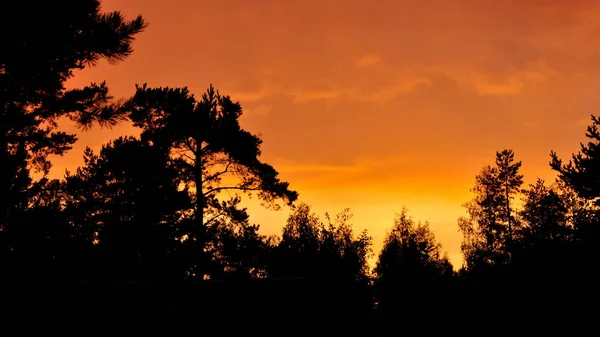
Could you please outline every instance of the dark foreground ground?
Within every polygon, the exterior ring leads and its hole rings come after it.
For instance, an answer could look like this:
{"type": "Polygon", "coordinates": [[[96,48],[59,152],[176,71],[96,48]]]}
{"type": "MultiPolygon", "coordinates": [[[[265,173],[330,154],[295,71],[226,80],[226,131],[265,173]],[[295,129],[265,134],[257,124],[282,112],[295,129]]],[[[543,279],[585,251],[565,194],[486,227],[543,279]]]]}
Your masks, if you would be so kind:
{"type": "Polygon", "coordinates": [[[5,291],[2,302],[3,314],[3,323],[13,323],[26,328],[34,328],[31,322],[49,322],[53,325],[62,325],[66,327],[85,326],[89,329],[109,329],[115,332],[125,328],[144,333],[164,330],[193,332],[202,335],[236,335],[243,330],[243,335],[289,335],[330,331],[340,333],[368,328],[372,314],[364,293],[352,287],[331,283],[317,283],[300,280],[261,280],[257,281],[151,283],[130,282],[74,283],[44,283],[26,282],[3,284],[5,291]]]}
{"type": "Polygon", "coordinates": [[[99,334],[119,335],[274,336],[412,336],[453,335],[484,336],[562,334],[577,336],[598,333],[600,307],[595,296],[564,298],[538,296],[529,298],[522,293],[517,301],[505,295],[444,298],[429,298],[424,294],[406,293],[402,310],[385,316],[374,310],[369,302],[369,294],[355,286],[329,282],[311,282],[304,280],[261,280],[257,281],[150,283],[130,282],[77,283],[35,282],[3,283],[1,326],[5,336],[47,333],[51,331],[84,336],[99,334]]]}

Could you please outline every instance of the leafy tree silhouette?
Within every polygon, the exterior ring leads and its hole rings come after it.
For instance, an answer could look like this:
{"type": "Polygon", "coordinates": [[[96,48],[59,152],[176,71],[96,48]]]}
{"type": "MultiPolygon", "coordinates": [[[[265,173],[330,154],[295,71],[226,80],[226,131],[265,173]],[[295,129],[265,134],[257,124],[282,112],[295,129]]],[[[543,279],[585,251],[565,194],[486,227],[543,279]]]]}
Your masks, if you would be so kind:
{"type": "Polygon", "coordinates": [[[559,172],[559,181],[548,187],[540,178],[526,189],[519,191],[523,177],[519,174],[520,162],[514,162],[514,156],[509,149],[497,153],[496,167],[486,166],[477,177],[474,200],[466,204],[470,217],[459,219],[459,228],[464,234],[463,249],[466,264],[461,271],[461,299],[457,304],[462,306],[462,313],[482,325],[493,325],[496,317],[505,317],[505,327],[511,329],[528,327],[537,329],[547,321],[559,320],[575,322],[582,311],[574,309],[569,315],[557,313],[564,307],[578,308],[584,298],[594,292],[596,287],[589,281],[597,263],[597,256],[589,240],[593,235],[581,228],[593,228],[595,223],[594,199],[589,192],[589,185],[582,181],[581,176],[592,177],[582,163],[589,159],[580,155],[576,164],[562,165],[553,151],[551,166],[559,172]],[[519,210],[510,202],[520,191],[523,195],[523,205],[519,210]],[[526,318],[528,312],[538,312],[539,320],[526,318]],[[511,307],[509,312],[502,309],[511,307]]]}
{"type": "Polygon", "coordinates": [[[75,255],[81,252],[80,242],[75,238],[77,234],[74,228],[70,226],[68,220],[62,210],[61,204],[64,193],[58,180],[50,180],[43,178],[35,183],[28,191],[32,196],[27,210],[19,213],[12,219],[16,225],[5,227],[0,237],[3,241],[0,245],[3,249],[2,254],[3,264],[2,269],[4,281],[11,280],[20,281],[42,277],[46,279],[64,279],[74,264],[70,263],[75,255]]]}
{"type": "Polygon", "coordinates": [[[524,203],[519,213],[522,220],[522,226],[518,241],[515,246],[511,263],[513,278],[518,284],[513,284],[511,297],[518,301],[527,298],[534,302],[542,302],[549,292],[557,296],[569,296],[565,286],[573,275],[573,267],[578,259],[575,248],[574,233],[575,224],[581,213],[573,191],[559,182],[546,187],[544,180],[538,179],[534,184],[530,184],[528,189],[524,190],[524,203]]]}
{"type": "Polygon", "coordinates": [[[223,202],[218,199],[226,192],[255,192],[267,205],[278,207],[277,200],[281,199],[290,204],[297,198],[297,193],[288,188],[288,183],[279,180],[277,171],[271,166],[259,160],[261,139],[241,128],[239,121],[242,111],[240,104],[231,100],[229,96],[222,96],[211,85],[199,101],[185,88],[149,88],[143,85],[137,87],[137,91],[129,105],[131,111],[130,116],[135,125],[142,128],[142,139],[164,149],[172,158],[180,173],[180,180],[189,187],[194,204],[193,223],[186,231],[185,242],[190,251],[189,256],[193,256],[197,259],[191,264],[189,273],[191,277],[203,278],[207,276],[207,267],[210,263],[210,256],[206,255],[208,229],[215,222],[225,216],[232,216],[236,200],[223,202]]]}
{"type": "Polygon", "coordinates": [[[327,278],[333,278],[337,280],[348,280],[352,282],[368,280],[369,276],[367,261],[371,251],[372,240],[365,231],[355,238],[350,221],[352,216],[348,208],[344,210],[333,220],[327,215],[328,225],[321,222],[317,215],[311,212],[310,208],[307,204],[303,203],[296,207],[295,211],[290,215],[284,228],[281,239],[273,249],[273,261],[269,267],[269,275],[273,277],[290,277],[322,279],[327,278]]]}
{"type": "Polygon", "coordinates": [[[580,197],[588,199],[595,202],[600,205],[600,181],[598,178],[598,174],[600,166],[600,134],[598,130],[600,124],[600,120],[597,116],[591,115],[592,122],[587,128],[586,136],[590,141],[586,144],[580,143],[581,149],[579,153],[572,155],[572,159],[568,163],[564,164],[554,151],[551,152],[551,168],[559,174],[559,178],[574,189],[580,197]]]}
{"type": "Polygon", "coordinates": [[[537,245],[543,242],[556,241],[571,241],[573,225],[569,218],[569,213],[570,207],[569,201],[572,197],[569,192],[559,185],[550,187],[546,186],[544,180],[538,179],[535,184],[530,184],[529,189],[524,190],[525,195],[523,208],[520,212],[521,217],[524,221],[523,225],[522,234],[525,245],[537,245]]]}
{"type": "MultiPolygon", "coordinates": [[[[210,269],[208,273],[211,279],[222,280],[241,280],[262,279],[267,277],[267,263],[271,240],[267,237],[259,233],[260,225],[250,225],[248,213],[243,209],[241,210],[237,208],[228,213],[234,212],[240,214],[232,218],[223,218],[216,220],[214,224],[209,228],[208,243],[208,252],[212,257],[210,269]]],[[[234,199],[237,202],[239,198],[234,199]]]]}
{"type": "Polygon", "coordinates": [[[296,298],[288,292],[289,300],[304,305],[294,311],[300,317],[312,317],[311,326],[315,328],[320,325],[334,326],[338,332],[366,327],[371,318],[372,298],[369,287],[370,281],[368,263],[371,251],[372,240],[365,231],[358,235],[354,234],[351,223],[352,215],[348,209],[344,210],[333,219],[326,214],[327,224],[323,223],[307,204],[300,203],[288,219],[279,242],[273,248],[271,260],[268,266],[268,274],[270,278],[299,280],[305,291],[303,298],[296,298]],[[330,316],[331,312],[336,312],[338,317],[343,317],[342,321],[332,321],[330,316]],[[347,326],[346,322],[355,322],[347,326]],[[310,315],[305,311],[310,309],[310,315]]]}
{"type": "Polygon", "coordinates": [[[88,127],[96,123],[107,127],[121,121],[124,115],[118,103],[112,101],[105,83],[93,83],[83,88],[67,90],[63,84],[74,75],[72,71],[90,66],[103,59],[113,63],[123,60],[131,54],[133,40],[146,26],[142,17],[127,22],[119,12],[101,13],[99,1],[83,0],[75,2],[45,2],[32,4],[28,1],[4,3],[0,12],[0,34],[3,48],[0,54],[0,144],[0,222],[0,237],[9,232],[14,235],[2,238],[2,259],[19,253],[13,241],[20,240],[14,234],[30,232],[9,227],[24,226],[30,228],[41,225],[34,217],[41,214],[39,208],[35,213],[25,214],[35,194],[44,183],[35,185],[29,170],[34,169],[45,175],[50,168],[49,155],[54,154],[60,155],[71,148],[76,139],[76,135],[57,130],[59,119],[65,117],[73,120],[83,127],[88,127]]]}
{"type": "Polygon", "coordinates": [[[476,183],[473,189],[474,199],[464,205],[469,215],[458,219],[459,230],[464,235],[461,247],[465,263],[461,271],[461,305],[466,315],[470,315],[474,321],[478,321],[482,324],[493,324],[495,315],[502,315],[500,307],[493,303],[510,303],[519,298],[515,294],[516,289],[522,289],[522,281],[519,275],[514,269],[515,252],[519,251],[517,244],[521,242],[522,224],[513,200],[521,191],[523,177],[519,172],[521,162],[515,162],[513,150],[506,149],[496,152],[495,166],[486,165],[476,177],[476,183]]]}
{"type": "Polygon", "coordinates": [[[75,175],[67,173],[65,187],[67,193],[65,213],[69,216],[73,228],[79,228],[86,241],[94,243],[96,253],[105,265],[98,268],[101,276],[111,279],[124,280],[171,278],[178,274],[181,279],[184,275],[185,269],[175,257],[181,253],[181,239],[182,233],[178,233],[178,224],[183,215],[190,209],[191,201],[186,190],[180,190],[178,184],[178,172],[169,162],[168,156],[158,148],[131,137],[121,137],[102,147],[99,156],[87,147],[84,157],[85,165],[77,170],[75,175]]]}
{"type": "Polygon", "coordinates": [[[408,214],[404,208],[401,213],[396,215],[393,227],[386,237],[374,270],[375,277],[374,284],[378,314],[384,329],[393,331],[399,320],[405,328],[415,328],[419,323],[413,319],[421,318],[425,312],[438,318],[437,312],[431,311],[432,307],[443,312],[448,308],[447,304],[452,298],[454,287],[454,272],[452,266],[430,228],[428,223],[416,223],[408,214]]]}
{"type": "Polygon", "coordinates": [[[17,281],[3,286],[3,308],[36,322],[40,316],[108,324],[119,315],[127,320],[170,324],[186,320],[193,329],[214,325],[226,332],[233,321],[244,328],[255,327],[258,320],[269,316],[296,332],[358,334],[361,327],[386,336],[407,329],[425,332],[455,324],[451,319],[469,319],[469,327],[520,329],[525,322],[538,329],[544,320],[584,323],[588,303],[598,294],[595,276],[599,260],[600,226],[600,118],[593,115],[585,136],[590,140],[566,164],[552,151],[550,165],[560,178],[549,187],[539,179],[522,191],[523,177],[512,150],[498,151],[494,165],[485,166],[476,177],[473,200],[465,204],[469,215],[458,220],[463,237],[462,249],[466,264],[457,276],[427,223],[416,223],[404,210],[397,216],[373,271],[369,269],[372,241],[366,231],[355,235],[348,208],[323,223],[306,204],[294,206],[280,237],[265,237],[242,206],[242,194],[258,196],[265,206],[279,208],[281,200],[292,207],[298,196],[270,165],[260,161],[262,139],[240,127],[241,105],[211,86],[198,100],[185,88],[137,86],[135,95],[130,100],[114,100],[104,82],[67,90],[64,83],[78,70],[93,66],[102,59],[114,64],[130,56],[135,37],[147,27],[141,16],[129,21],[118,12],[102,13],[99,0],[82,0],[74,2],[8,2],[0,7],[0,93],[0,281],[17,281]],[[97,125],[107,128],[129,119],[142,130],[140,138],[120,137],[108,143],[97,153],[88,148],[84,154],[84,165],[61,180],[49,180],[50,155],[63,155],[76,141],[76,134],[59,130],[58,122],[66,117],[84,129],[97,125]],[[27,280],[36,283],[24,292],[17,288],[27,280]],[[524,198],[520,210],[513,201],[521,192],[524,198]],[[56,302],[67,309],[57,310],[56,302]]]}
{"type": "Polygon", "coordinates": [[[584,136],[590,140],[586,143],[580,143],[581,149],[577,154],[573,154],[570,161],[566,163],[559,159],[557,153],[552,150],[550,167],[557,172],[560,182],[569,190],[574,191],[568,199],[571,209],[569,213],[574,231],[574,241],[568,254],[568,268],[563,272],[569,275],[568,280],[563,286],[570,290],[568,295],[574,298],[586,298],[597,294],[597,286],[594,281],[600,255],[597,248],[600,243],[600,229],[598,225],[600,221],[600,173],[599,169],[600,159],[600,134],[598,130],[600,119],[592,114],[590,123],[584,136]]]}
{"type": "Polygon", "coordinates": [[[600,230],[597,224],[600,220],[600,181],[599,177],[600,157],[600,134],[598,130],[600,123],[600,119],[596,116],[591,115],[592,122],[587,128],[586,136],[590,141],[586,144],[580,143],[581,148],[580,152],[572,155],[572,159],[568,163],[564,164],[562,160],[558,158],[556,152],[552,151],[550,164],[551,168],[557,172],[561,181],[568,187],[573,189],[580,201],[584,202],[583,208],[587,210],[587,216],[582,216],[576,224],[576,233],[579,240],[585,241],[589,241],[590,247],[600,243],[600,230]]]}
{"type": "Polygon", "coordinates": [[[469,216],[458,218],[459,228],[464,237],[462,249],[468,269],[479,267],[509,263],[514,239],[520,227],[512,201],[519,191],[523,182],[523,176],[518,172],[522,162],[514,162],[514,154],[512,150],[504,150],[496,153],[496,166],[485,166],[476,178],[476,184],[473,190],[475,195],[473,200],[465,204],[469,216]]]}

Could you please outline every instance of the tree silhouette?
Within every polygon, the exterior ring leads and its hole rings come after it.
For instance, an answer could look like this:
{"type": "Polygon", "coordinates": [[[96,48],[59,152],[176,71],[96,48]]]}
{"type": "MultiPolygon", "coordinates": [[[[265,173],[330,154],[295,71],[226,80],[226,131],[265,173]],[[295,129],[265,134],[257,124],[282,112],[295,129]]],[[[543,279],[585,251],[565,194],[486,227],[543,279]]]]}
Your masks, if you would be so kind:
{"type": "MultiPolygon", "coordinates": [[[[430,228],[428,223],[417,223],[407,214],[407,210],[403,209],[401,213],[396,215],[393,227],[386,237],[375,268],[375,278],[374,285],[378,311],[384,321],[384,327],[396,324],[398,320],[404,319],[404,326],[412,324],[410,317],[419,317],[434,307],[438,310],[442,310],[441,304],[452,298],[454,272],[452,266],[430,228]]],[[[430,315],[437,314],[432,311],[430,315]]]]}
{"type": "Polygon", "coordinates": [[[516,216],[512,200],[518,193],[523,182],[523,176],[518,172],[522,162],[514,162],[514,154],[512,150],[504,150],[496,153],[496,166],[485,166],[476,178],[476,184],[473,190],[475,195],[473,200],[465,204],[470,216],[459,218],[459,228],[463,235],[462,249],[468,269],[478,265],[485,265],[504,264],[509,262],[515,236],[519,231],[520,224],[516,216]]]}
{"type": "Polygon", "coordinates": [[[495,164],[485,166],[476,177],[473,199],[465,204],[468,215],[458,219],[465,265],[456,274],[428,224],[414,221],[405,209],[397,215],[373,269],[369,265],[373,240],[366,231],[355,233],[349,208],[323,221],[304,203],[293,206],[298,196],[272,166],[260,160],[262,139],[241,127],[242,106],[211,86],[198,99],[185,88],[136,86],[136,94],[128,100],[114,100],[104,82],[73,89],[65,88],[75,71],[96,65],[101,59],[114,64],[130,56],[134,39],[147,25],[141,17],[126,21],[119,12],[102,13],[99,0],[50,2],[15,1],[0,5],[0,224],[0,265],[3,308],[36,322],[42,317],[108,324],[119,315],[132,322],[176,324],[201,320],[193,329],[236,323],[244,328],[253,327],[266,316],[293,328],[296,334],[310,332],[356,335],[366,328],[371,334],[388,335],[409,329],[427,333],[438,327],[444,330],[457,319],[466,320],[470,329],[480,325],[522,331],[523,322],[540,328],[536,315],[557,321],[569,318],[563,307],[580,315],[598,292],[596,273],[600,259],[600,117],[592,115],[581,150],[565,163],[552,151],[550,167],[558,173],[558,181],[548,186],[541,178],[522,191],[521,163],[509,149],[496,152],[495,164]],[[107,128],[127,120],[142,130],[140,137],[118,137],[96,152],[86,147],[83,165],[60,180],[48,178],[51,155],[63,155],[77,140],[76,134],[62,131],[58,122],[70,120],[83,130],[96,125],[107,128]],[[293,207],[280,236],[265,237],[242,205],[243,196],[256,197],[267,207],[278,209],[282,202],[293,207]],[[516,196],[522,195],[522,206],[516,207],[516,196]]]}
{"type": "Polygon", "coordinates": [[[271,239],[259,233],[260,225],[251,225],[245,209],[240,210],[237,206],[240,198],[235,198],[230,206],[234,209],[227,213],[238,213],[238,216],[218,219],[209,229],[208,246],[209,255],[212,256],[211,267],[208,273],[211,279],[229,279],[246,280],[263,278],[267,277],[267,270],[268,256],[271,243],[271,239]]]}
{"type": "Polygon", "coordinates": [[[531,184],[528,189],[524,191],[525,195],[524,204],[520,213],[521,217],[524,221],[522,233],[527,245],[536,245],[541,242],[554,241],[567,241],[571,239],[573,223],[569,221],[569,206],[568,201],[569,196],[561,192],[558,187],[547,187],[542,179],[538,179],[535,184],[531,184]]]}
{"type": "Polygon", "coordinates": [[[4,276],[3,280],[10,280],[21,281],[25,280],[65,278],[65,275],[70,273],[69,267],[74,267],[73,258],[76,254],[81,252],[74,228],[70,226],[68,220],[62,210],[61,204],[64,193],[58,180],[50,180],[43,178],[32,185],[28,192],[32,195],[27,209],[16,214],[12,220],[15,225],[4,227],[0,239],[4,242],[0,242],[2,262],[1,270],[4,276]]]}
{"type": "Polygon", "coordinates": [[[67,174],[65,183],[68,194],[65,202],[67,214],[73,227],[80,229],[80,234],[86,236],[86,241],[94,243],[96,251],[103,264],[101,273],[105,276],[122,280],[143,278],[174,277],[177,272],[182,279],[186,270],[174,258],[181,248],[181,233],[177,232],[180,219],[191,206],[187,191],[178,189],[178,171],[169,164],[169,158],[158,148],[131,137],[121,137],[105,145],[97,156],[89,147],[85,152],[84,160],[85,165],[77,170],[76,175],[67,174]],[[178,263],[180,270],[173,270],[178,263]]]}
{"type": "Polygon", "coordinates": [[[297,198],[297,193],[288,189],[288,183],[279,180],[277,171],[271,166],[259,161],[261,140],[256,136],[241,128],[239,121],[242,111],[240,104],[231,100],[229,96],[222,96],[211,85],[199,101],[184,88],[149,88],[144,85],[137,87],[137,91],[130,104],[133,125],[143,128],[142,139],[162,148],[172,156],[174,163],[179,169],[181,181],[190,187],[194,201],[194,225],[190,227],[186,234],[186,241],[193,251],[189,253],[198,258],[191,272],[191,276],[204,277],[209,258],[204,253],[208,239],[207,234],[208,228],[215,222],[233,209],[225,205],[218,198],[227,192],[255,192],[258,197],[274,207],[279,198],[290,204],[297,198]]]}
{"type": "Polygon", "coordinates": [[[328,225],[321,222],[317,215],[311,212],[310,207],[303,203],[296,207],[295,211],[290,215],[283,229],[282,237],[274,249],[273,261],[269,268],[269,275],[273,277],[285,277],[323,279],[325,278],[353,282],[364,281],[368,279],[368,266],[367,262],[371,249],[371,239],[365,231],[355,238],[350,221],[352,216],[347,208],[335,217],[333,222],[327,214],[328,225]]]}
{"type": "Polygon", "coordinates": [[[559,173],[559,178],[576,191],[580,197],[596,202],[599,206],[600,190],[600,179],[598,179],[600,168],[600,134],[598,130],[600,123],[600,119],[596,116],[591,116],[592,123],[587,128],[586,136],[590,141],[586,144],[580,143],[581,149],[579,153],[573,155],[571,160],[565,165],[553,150],[551,153],[551,168],[559,173]]]}
{"type": "MultiPolygon", "coordinates": [[[[581,148],[580,152],[572,155],[572,159],[564,165],[562,160],[558,158],[556,152],[552,151],[550,164],[551,168],[557,172],[561,181],[569,188],[573,189],[579,199],[579,204],[584,203],[578,208],[587,210],[587,216],[580,216],[579,220],[576,224],[576,232],[580,240],[587,241],[596,241],[600,240],[600,231],[597,224],[600,220],[600,142],[600,134],[598,130],[600,123],[600,119],[596,116],[591,116],[592,123],[587,128],[586,136],[590,141],[586,144],[580,143],[581,148]]],[[[583,215],[580,211],[579,215],[583,215]]]]}
{"type": "MultiPolygon", "coordinates": [[[[32,168],[46,175],[51,167],[47,157],[52,154],[62,155],[76,140],[76,135],[57,130],[59,119],[65,117],[76,121],[80,126],[88,127],[95,123],[110,126],[120,121],[123,115],[117,102],[112,102],[105,83],[93,83],[83,88],[67,90],[63,84],[73,76],[73,70],[82,69],[104,59],[114,63],[124,59],[131,54],[134,37],[146,27],[142,17],[127,22],[119,12],[101,13],[99,1],[83,0],[75,2],[49,2],[32,4],[28,1],[4,3],[0,12],[0,33],[3,48],[0,54],[0,144],[0,161],[2,168],[0,175],[0,234],[8,232],[17,233],[22,231],[9,229],[23,219],[22,213],[29,207],[33,193],[40,189],[32,188],[33,180],[29,172],[32,168]]],[[[7,243],[8,237],[0,240],[7,243]]]]}
{"type": "Polygon", "coordinates": [[[592,114],[590,124],[585,135],[589,140],[586,144],[580,143],[581,149],[577,154],[573,154],[568,163],[564,164],[554,151],[551,152],[551,158],[550,167],[558,173],[559,180],[565,186],[565,190],[574,192],[567,194],[566,202],[569,207],[568,216],[574,230],[574,241],[569,251],[564,254],[567,258],[565,263],[568,268],[563,268],[563,273],[569,275],[569,279],[563,286],[572,289],[569,296],[587,296],[591,293],[596,293],[597,287],[593,281],[600,255],[597,249],[600,239],[600,230],[598,225],[600,218],[600,136],[598,129],[600,119],[592,114]]]}
{"type": "Polygon", "coordinates": [[[333,219],[326,213],[327,223],[321,222],[318,216],[311,211],[309,206],[302,203],[290,214],[279,241],[272,249],[267,271],[271,279],[287,279],[300,285],[303,292],[302,298],[295,300],[293,294],[287,294],[289,300],[304,304],[299,308],[294,310],[297,316],[311,318],[310,325],[319,331],[321,326],[335,327],[335,331],[339,333],[367,327],[370,320],[371,310],[373,305],[370,284],[369,270],[367,262],[371,251],[372,240],[365,231],[358,235],[354,234],[351,223],[352,214],[346,208],[333,219]],[[334,312],[344,320],[336,320],[329,314],[334,312]],[[347,326],[346,322],[355,322],[347,326]]]}
{"type": "Polygon", "coordinates": [[[523,296],[541,296],[549,291],[558,293],[571,273],[568,267],[573,261],[572,246],[574,230],[573,216],[577,211],[570,202],[572,196],[570,191],[558,183],[547,187],[542,179],[538,179],[535,184],[530,184],[529,188],[524,191],[524,204],[519,213],[523,221],[520,235],[520,239],[513,252],[512,269],[515,279],[520,282],[520,291],[513,294],[516,298],[523,296]]]}
{"type": "MultiPolygon", "coordinates": [[[[39,262],[46,258],[53,261],[66,254],[73,233],[60,210],[59,184],[45,179],[35,182],[31,174],[31,169],[46,175],[50,169],[49,154],[62,155],[76,140],[76,136],[57,129],[60,118],[68,118],[85,128],[97,123],[103,126],[110,126],[122,120],[123,114],[118,103],[112,101],[105,83],[93,83],[86,87],[67,90],[64,83],[73,76],[73,71],[91,66],[103,59],[113,63],[124,59],[131,54],[134,37],[146,27],[142,17],[127,22],[119,12],[101,13],[99,1],[83,0],[75,2],[32,2],[27,1],[3,3],[0,10],[0,28],[2,39],[2,51],[0,55],[0,147],[0,239],[2,261],[15,261],[27,255],[32,259],[37,256],[39,262]]],[[[31,267],[32,260],[17,262],[23,272],[28,271],[40,277],[46,274],[31,267]]]]}

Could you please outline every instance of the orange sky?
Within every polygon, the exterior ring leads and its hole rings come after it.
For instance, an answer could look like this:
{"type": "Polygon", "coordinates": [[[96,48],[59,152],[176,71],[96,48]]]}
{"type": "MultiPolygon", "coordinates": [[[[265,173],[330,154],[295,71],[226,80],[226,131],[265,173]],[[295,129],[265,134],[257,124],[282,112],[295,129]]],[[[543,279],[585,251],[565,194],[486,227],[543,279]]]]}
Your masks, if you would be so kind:
{"type": "MultiPolygon", "coordinates": [[[[493,162],[496,149],[513,148],[529,183],[537,177],[553,180],[554,175],[548,167],[550,150],[556,150],[563,159],[578,148],[590,116],[600,108],[600,2],[591,0],[401,0],[356,1],[352,0],[218,0],[103,0],[105,11],[120,10],[129,18],[141,13],[151,25],[138,38],[133,56],[114,67],[102,62],[98,67],[80,72],[70,84],[80,85],[105,79],[117,98],[133,94],[134,84],[147,82],[150,86],[187,86],[199,96],[212,82],[220,92],[240,101],[244,109],[243,127],[263,137],[263,160],[273,165],[317,214],[335,214],[348,206],[354,214],[355,229],[369,228],[377,253],[396,213],[405,205],[416,220],[428,220],[455,265],[461,263],[460,239],[455,219],[464,214],[461,204],[471,199],[470,189],[481,166],[493,162]]],[[[54,158],[53,176],[80,165],[84,146],[95,148],[121,134],[136,134],[133,128],[125,124],[112,130],[96,129],[81,133],[74,149],[62,158],[54,158]]],[[[277,212],[251,207],[252,222],[260,223],[265,233],[279,233],[289,210],[277,212]]]]}

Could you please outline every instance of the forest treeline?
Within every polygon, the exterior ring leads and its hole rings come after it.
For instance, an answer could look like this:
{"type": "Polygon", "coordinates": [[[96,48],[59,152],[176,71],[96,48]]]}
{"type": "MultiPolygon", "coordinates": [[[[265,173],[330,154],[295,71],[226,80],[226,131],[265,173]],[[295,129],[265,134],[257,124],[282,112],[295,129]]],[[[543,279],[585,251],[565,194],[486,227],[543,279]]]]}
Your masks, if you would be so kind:
{"type": "Polygon", "coordinates": [[[583,311],[581,303],[596,298],[600,183],[600,119],[593,115],[579,153],[563,163],[556,153],[550,153],[550,167],[559,174],[555,182],[538,181],[525,187],[520,163],[511,149],[497,151],[495,160],[476,174],[472,199],[465,204],[468,215],[458,219],[465,264],[456,272],[427,222],[416,221],[403,208],[390,225],[381,252],[372,252],[372,240],[367,232],[354,232],[350,210],[319,218],[288,184],[280,179],[275,168],[260,160],[261,139],[240,126],[241,105],[211,86],[197,98],[185,88],[137,86],[135,94],[127,99],[112,99],[105,82],[67,90],[64,85],[76,70],[94,66],[99,60],[122,61],[132,53],[134,40],[148,25],[141,17],[127,21],[119,12],[102,13],[99,1],[83,0],[75,2],[14,2],[15,9],[1,11],[0,94],[0,272],[6,296],[15,295],[15,312],[28,313],[35,307],[52,311],[54,300],[71,304],[71,314],[83,308],[128,316],[136,302],[138,312],[166,314],[202,311],[212,318],[237,314],[275,317],[300,329],[327,321],[335,328],[369,328],[378,333],[411,329],[429,330],[468,320],[470,329],[480,323],[502,327],[518,322],[537,323],[537,315],[565,319],[568,313],[583,311]],[[71,119],[83,129],[129,123],[141,129],[140,137],[118,137],[97,150],[85,149],[83,166],[59,179],[49,179],[50,155],[63,155],[77,141],[77,135],[62,131],[58,124],[63,119],[71,119]],[[269,207],[291,206],[292,211],[279,236],[264,236],[240,204],[244,194],[251,194],[269,207]],[[377,253],[374,269],[367,261],[377,253]],[[28,284],[26,291],[15,286],[28,284]]]}

